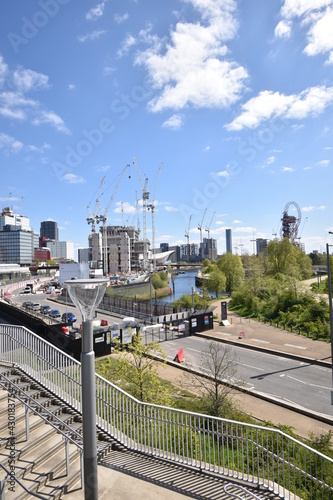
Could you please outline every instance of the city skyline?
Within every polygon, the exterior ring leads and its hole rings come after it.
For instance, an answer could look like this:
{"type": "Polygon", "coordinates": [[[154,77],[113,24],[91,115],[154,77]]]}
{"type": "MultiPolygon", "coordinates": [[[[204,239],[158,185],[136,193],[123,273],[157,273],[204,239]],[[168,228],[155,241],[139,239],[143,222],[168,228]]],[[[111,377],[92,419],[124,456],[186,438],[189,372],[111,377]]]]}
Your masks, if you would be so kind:
{"type": "MultiPolygon", "coordinates": [[[[112,199],[107,215],[109,225],[137,224],[136,205],[146,179],[155,213],[155,248],[164,242],[174,245],[186,244],[185,234],[188,229],[191,243],[201,243],[198,225],[202,223],[202,237],[216,238],[219,255],[226,251],[225,228],[232,229],[233,251],[253,253],[255,238],[271,239],[279,235],[284,207],[292,200],[299,205],[303,217],[298,231],[307,253],[316,250],[324,253],[333,228],[331,195],[332,165],[333,42],[330,35],[333,18],[333,0],[283,0],[265,1],[179,0],[146,2],[142,0],[106,1],[37,0],[18,6],[15,2],[0,6],[2,37],[0,49],[0,157],[2,168],[0,204],[25,215],[37,234],[41,221],[53,220],[58,223],[60,240],[74,241],[75,249],[87,247],[91,229],[86,220],[96,207],[103,212],[112,199]],[[134,155],[140,168],[141,184],[134,161],[134,155]],[[129,165],[119,185],[125,165],[129,165]],[[100,189],[99,206],[95,202],[100,189]]],[[[151,210],[146,212],[147,237],[152,240],[151,210]]],[[[140,202],[140,221],[142,238],[143,219],[140,202]]],[[[289,214],[297,215],[292,204],[289,214]]]]}

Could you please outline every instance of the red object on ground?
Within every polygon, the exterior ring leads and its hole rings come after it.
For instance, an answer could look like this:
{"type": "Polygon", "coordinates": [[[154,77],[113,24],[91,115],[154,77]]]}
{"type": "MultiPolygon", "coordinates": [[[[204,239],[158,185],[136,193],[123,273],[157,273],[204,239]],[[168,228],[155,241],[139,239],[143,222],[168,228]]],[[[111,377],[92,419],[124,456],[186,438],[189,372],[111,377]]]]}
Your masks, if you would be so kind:
{"type": "Polygon", "coordinates": [[[100,322],[101,326],[108,326],[108,321],[104,319],[101,319],[101,324],[100,322]]]}
{"type": "Polygon", "coordinates": [[[176,361],[178,361],[178,363],[182,363],[180,362],[184,361],[184,355],[183,348],[180,348],[178,352],[177,353],[176,357],[176,361]]]}

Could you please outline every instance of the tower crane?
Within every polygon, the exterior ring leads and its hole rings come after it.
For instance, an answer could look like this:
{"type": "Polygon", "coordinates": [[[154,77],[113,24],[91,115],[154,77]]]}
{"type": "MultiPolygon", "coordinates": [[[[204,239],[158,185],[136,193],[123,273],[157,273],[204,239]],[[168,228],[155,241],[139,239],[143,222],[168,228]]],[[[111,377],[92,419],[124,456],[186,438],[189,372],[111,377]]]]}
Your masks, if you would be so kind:
{"type": "Polygon", "coordinates": [[[188,228],[186,232],[185,233],[185,238],[187,238],[187,250],[188,262],[190,262],[190,245],[189,238],[190,226],[192,215],[190,215],[189,220],[188,228]]]}
{"type": "Polygon", "coordinates": [[[147,237],[146,216],[147,204],[147,200],[149,200],[148,179],[147,177],[145,180],[145,184],[143,184],[141,177],[140,171],[135,157],[133,155],[133,163],[135,164],[138,174],[141,187],[142,191],[143,209],[143,236],[144,248],[143,246],[144,253],[143,251],[144,267],[148,266],[147,265],[147,237]]]}
{"type": "Polygon", "coordinates": [[[96,232],[96,228],[95,224],[97,219],[99,219],[99,215],[97,215],[97,209],[99,206],[99,199],[101,192],[102,187],[105,179],[104,175],[101,181],[98,193],[96,200],[94,211],[92,214],[90,208],[90,202],[87,207],[89,215],[89,217],[87,217],[87,223],[92,226],[91,232],[94,233],[96,232]]]}
{"type": "MultiPolygon", "coordinates": [[[[155,218],[154,214],[155,204],[155,199],[157,187],[159,180],[160,175],[162,168],[162,162],[159,167],[158,173],[152,200],[150,204],[147,206],[148,210],[151,210],[152,218],[152,252],[155,252],[154,251],[155,245],[155,218]]],[[[155,254],[153,253],[153,269],[155,272],[156,268],[156,261],[155,254]]]]}
{"type": "MultiPolygon", "coordinates": [[[[208,240],[210,240],[210,230],[213,219],[216,213],[215,210],[211,218],[210,222],[208,226],[206,226],[205,231],[207,231],[208,235],[208,240]]],[[[213,244],[211,241],[211,259],[213,259],[213,244]]]]}
{"type": "Polygon", "coordinates": [[[96,218],[96,223],[103,222],[102,233],[102,244],[103,266],[103,270],[105,275],[109,274],[108,273],[108,265],[107,236],[107,232],[106,228],[107,218],[108,211],[118,190],[127,168],[131,166],[128,163],[123,170],[121,174],[117,184],[109,200],[106,208],[102,214],[96,218]]]}
{"type": "Polygon", "coordinates": [[[207,209],[205,208],[203,216],[201,223],[202,224],[198,224],[198,228],[200,232],[200,246],[201,262],[203,261],[203,250],[202,233],[202,227],[204,219],[206,212],[207,209]]]}

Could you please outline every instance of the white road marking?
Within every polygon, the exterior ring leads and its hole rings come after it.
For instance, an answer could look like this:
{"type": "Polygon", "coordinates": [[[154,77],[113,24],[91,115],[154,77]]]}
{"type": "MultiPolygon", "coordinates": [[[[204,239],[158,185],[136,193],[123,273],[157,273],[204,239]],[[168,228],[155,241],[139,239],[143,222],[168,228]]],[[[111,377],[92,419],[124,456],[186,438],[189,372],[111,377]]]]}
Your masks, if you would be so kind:
{"type": "Polygon", "coordinates": [[[271,342],[267,341],[261,339],[251,338],[250,340],[257,342],[267,344],[271,344],[269,343],[271,342]]]}
{"type": "Polygon", "coordinates": [[[231,333],[223,332],[216,332],[216,333],[225,335],[229,336],[233,335],[231,333]]]}
{"type": "Polygon", "coordinates": [[[287,347],[290,347],[298,349],[305,350],[307,349],[307,347],[301,346],[290,344],[283,344],[287,347]]]}
{"type": "Polygon", "coordinates": [[[259,371],[264,371],[264,369],[262,368],[260,368],[256,366],[249,365],[239,361],[236,361],[236,363],[242,366],[245,366],[250,368],[255,369],[259,371]]]}
{"type": "Polygon", "coordinates": [[[323,389],[327,390],[331,390],[331,388],[315,384],[308,384],[308,383],[298,379],[289,375],[287,375],[287,377],[300,383],[302,383],[309,386],[323,389]]]}

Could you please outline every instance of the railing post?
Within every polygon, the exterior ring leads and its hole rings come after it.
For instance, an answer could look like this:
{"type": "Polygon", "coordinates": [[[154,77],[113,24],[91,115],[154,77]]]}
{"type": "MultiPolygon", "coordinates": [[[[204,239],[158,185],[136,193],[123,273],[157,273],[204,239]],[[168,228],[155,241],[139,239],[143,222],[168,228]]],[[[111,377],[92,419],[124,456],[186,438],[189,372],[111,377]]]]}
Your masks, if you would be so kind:
{"type": "Polygon", "coordinates": [[[5,479],[0,479],[0,500],[5,500],[5,479]]]}
{"type": "Polygon", "coordinates": [[[66,469],[66,475],[69,476],[70,470],[69,450],[69,440],[65,438],[65,451],[66,469]]]}
{"type": "Polygon", "coordinates": [[[29,418],[29,409],[27,405],[25,408],[25,416],[26,434],[26,439],[28,442],[30,435],[29,418]]]}

